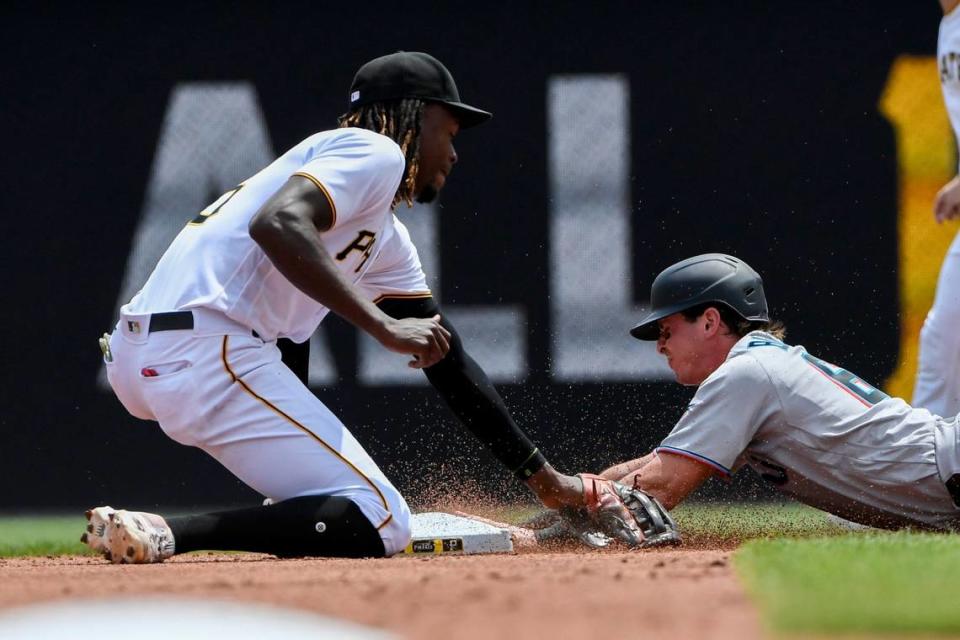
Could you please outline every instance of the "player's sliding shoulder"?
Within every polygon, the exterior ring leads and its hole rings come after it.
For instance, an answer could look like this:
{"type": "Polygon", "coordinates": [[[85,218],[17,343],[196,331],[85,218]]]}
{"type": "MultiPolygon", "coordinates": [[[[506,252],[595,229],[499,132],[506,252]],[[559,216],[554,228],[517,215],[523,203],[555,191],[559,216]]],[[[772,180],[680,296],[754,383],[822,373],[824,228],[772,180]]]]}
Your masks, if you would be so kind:
{"type": "Polygon", "coordinates": [[[769,384],[772,374],[787,366],[789,347],[768,334],[754,332],[741,339],[731,350],[726,360],[708,379],[715,377],[723,381],[724,386],[737,386],[749,393],[755,392],[759,385],[769,384]],[[758,344],[766,339],[772,344],[758,344]]]}
{"type": "Polygon", "coordinates": [[[787,351],[789,347],[782,341],[770,334],[760,331],[753,331],[742,338],[734,348],[735,349],[742,345],[742,349],[746,350],[753,349],[764,349],[771,348],[783,351],[787,351]]]}
{"type": "Polygon", "coordinates": [[[788,344],[778,337],[761,331],[754,331],[742,338],[733,349],[733,353],[742,353],[762,363],[771,362],[789,361],[803,348],[788,344]]]}
{"type": "Polygon", "coordinates": [[[731,351],[727,360],[713,373],[727,380],[741,380],[750,383],[764,382],[767,378],[763,364],[754,352],[746,350],[731,351]]]}

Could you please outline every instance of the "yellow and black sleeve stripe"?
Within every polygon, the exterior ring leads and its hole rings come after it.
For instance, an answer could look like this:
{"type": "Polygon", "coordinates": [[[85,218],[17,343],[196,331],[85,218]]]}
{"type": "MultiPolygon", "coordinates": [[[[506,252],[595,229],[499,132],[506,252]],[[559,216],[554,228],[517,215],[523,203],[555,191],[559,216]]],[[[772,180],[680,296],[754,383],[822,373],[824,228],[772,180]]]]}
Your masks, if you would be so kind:
{"type": "Polygon", "coordinates": [[[326,231],[335,227],[337,219],[337,212],[335,203],[327,188],[315,177],[305,172],[296,172],[292,175],[305,178],[312,182],[325,196],[331,209],[332,215],[332,220],[330,225],[326,231]]]}

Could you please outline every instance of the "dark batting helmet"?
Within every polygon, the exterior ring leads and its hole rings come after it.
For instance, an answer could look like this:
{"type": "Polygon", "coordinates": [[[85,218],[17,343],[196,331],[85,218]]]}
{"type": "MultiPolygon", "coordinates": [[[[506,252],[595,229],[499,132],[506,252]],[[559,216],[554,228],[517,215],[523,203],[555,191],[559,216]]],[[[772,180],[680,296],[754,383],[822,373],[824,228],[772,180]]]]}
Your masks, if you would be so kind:
{"type": "Polygon", "coordinates": [[[651,286],[651,309],[649,314],[631,330],[631,335],[642,340],[657,340],[659,335],[658,320],[704,303],[722,303],[748,321],[769,321],[769,316],[761,277],[746,263],[732,256],[716,253],[692,257],[670,266],[658,275],[651,286]]]}

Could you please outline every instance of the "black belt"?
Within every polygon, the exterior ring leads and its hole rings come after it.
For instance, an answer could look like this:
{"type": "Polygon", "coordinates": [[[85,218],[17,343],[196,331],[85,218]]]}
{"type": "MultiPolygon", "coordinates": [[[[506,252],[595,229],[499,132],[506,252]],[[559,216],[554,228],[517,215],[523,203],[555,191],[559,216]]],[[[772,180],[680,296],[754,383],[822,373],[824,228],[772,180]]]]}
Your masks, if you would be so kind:
{"type": "Polygon", "coordinates": [[[187,311],[166,312],[150,314],[149,333],[174,330],[192,330],[194,327],[194,318],[192,311],[187,311]]]}
{"type": "MultiPolygon", "coordinates": [[[[194,327],[194,317],[192,312],[188,310],[182,311],[154,313],[150,315],[149,329],[148,333],[176,330],[192,330],[194,327]]],[[[251,330],[253,337],[260,338],[259,334],[254,330],[251,330]]]]}

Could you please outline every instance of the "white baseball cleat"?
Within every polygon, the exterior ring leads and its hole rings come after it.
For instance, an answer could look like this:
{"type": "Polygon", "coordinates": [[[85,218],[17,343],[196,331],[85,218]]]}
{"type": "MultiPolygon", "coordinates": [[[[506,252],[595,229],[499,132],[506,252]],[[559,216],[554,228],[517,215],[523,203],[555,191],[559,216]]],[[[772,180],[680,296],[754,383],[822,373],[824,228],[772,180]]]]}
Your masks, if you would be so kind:
{"type": "Polygon", "coordinates": [[[115,510],[109,506],[103,506],[84,512],[88,522],[86,532],[81,537],[81,542],[87,545],[95,551],[102,554],[109,560],[111,559],[110,555],[109,546],[106,540],[107,528],[111,517],[115,510]]]}
{"type": "Polygon", "coordinates": [[[108,506],[104,506],[85,512],[88,520],[87,532],[81,537],[81,541],[113,563],[160,563],[174,554],[175,546],[172,531],[161,516],[143,512],[117,511],[108,506]]]}

